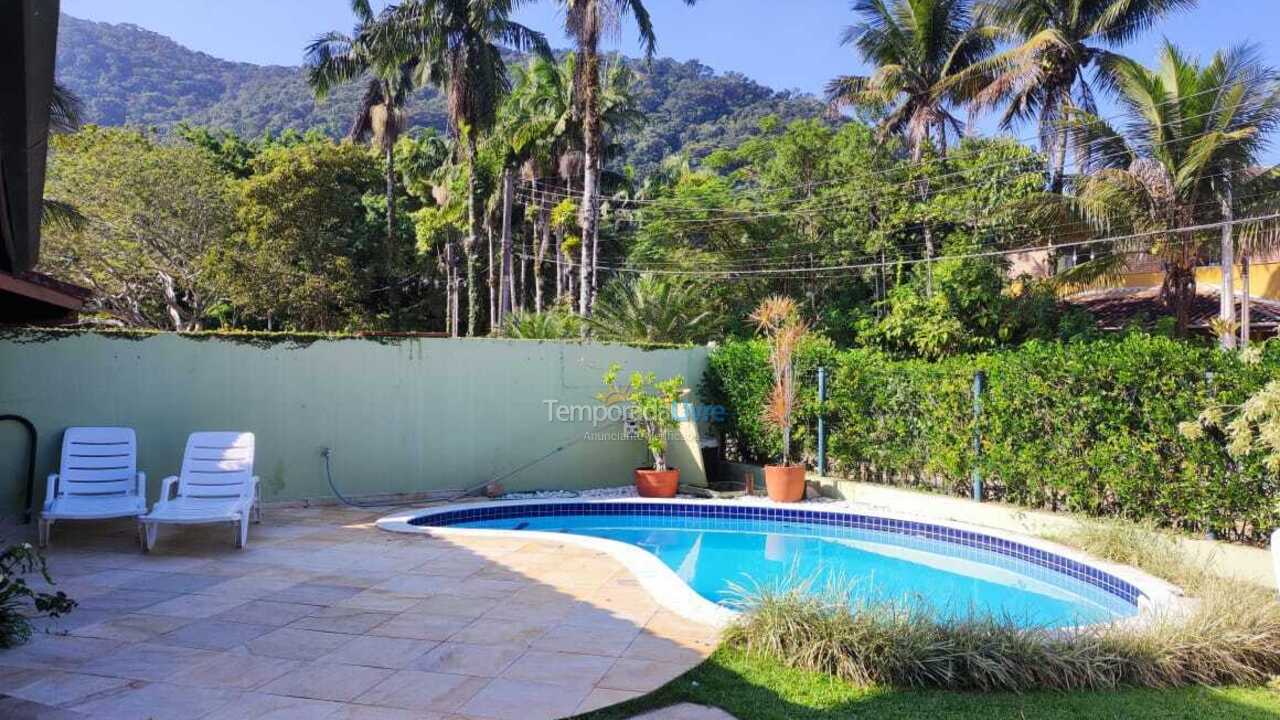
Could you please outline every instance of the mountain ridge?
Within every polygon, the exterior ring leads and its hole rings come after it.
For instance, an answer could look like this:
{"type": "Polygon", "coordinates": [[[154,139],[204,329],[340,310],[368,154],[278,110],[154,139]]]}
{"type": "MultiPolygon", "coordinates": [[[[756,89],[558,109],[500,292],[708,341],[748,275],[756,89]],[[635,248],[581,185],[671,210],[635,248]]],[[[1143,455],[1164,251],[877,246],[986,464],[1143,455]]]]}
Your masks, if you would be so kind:
{"type": "MultiPolygon", "coordinates": [[[[345,134],[362,89],[357,83],[339,87],[323,102],[313,99],[301,66],[265,65],[223,59],[187,47],[162,34],[131,23],[103,23],[61,15],[57,55],[57,78],[83,99],[87,123],[154,127],[163,131],[179,122],[230,130],[248,136],[317,128],[335,137],[345,134]]],[[[775,114],[785,121],[822,114],[823,103],[805,93],[773,90],[737,72],[719,73],[702,63],[661,58],[651,64],[637,63],[639,105],[647,120],[645,126],[625,133],[619,138],[626,150],[625,160],[643,174],[657,165],[667,155],[684,150],[697,157],[717,146],[732,144],[757,131],[760,118],[775,114]]],[[[431,88],[416,92],[408,108],[411,126],[443,129],[447,121],[439,94],[431,88]]]]}

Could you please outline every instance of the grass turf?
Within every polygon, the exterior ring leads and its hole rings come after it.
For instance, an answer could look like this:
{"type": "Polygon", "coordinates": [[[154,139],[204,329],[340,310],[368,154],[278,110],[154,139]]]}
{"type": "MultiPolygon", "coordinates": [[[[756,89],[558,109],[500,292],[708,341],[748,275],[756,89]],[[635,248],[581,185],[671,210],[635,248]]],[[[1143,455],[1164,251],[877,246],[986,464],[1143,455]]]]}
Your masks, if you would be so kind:
{"type": "Polygon", "coordinates": [[[1271,720],[1280,718],[1280,688],[1189,688],[1173,690],[1129,690],[1110,692],[1057,692],[977,694],[931,690],[913,691],[856,687],[822,674],[785,668],[778,662],[722,646],[708,661],[653,693],[607,709],[579,716],[579,720],[620,720],[650,710],[682,702],[720,707],[741,720],[841,720],[860,718],[882,720],[1096,720],[1118,719],[1271,720]]]}

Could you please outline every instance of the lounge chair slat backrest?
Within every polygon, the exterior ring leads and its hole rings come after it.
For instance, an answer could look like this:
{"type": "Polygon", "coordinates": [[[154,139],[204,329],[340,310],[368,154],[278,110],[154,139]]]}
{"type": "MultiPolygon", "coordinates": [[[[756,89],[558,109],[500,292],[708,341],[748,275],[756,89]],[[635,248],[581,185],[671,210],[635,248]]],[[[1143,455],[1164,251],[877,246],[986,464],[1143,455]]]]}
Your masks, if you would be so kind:
{"type": "Polygon", "coordinates": [[[59,472],[58,494],[66,496],[101,496],[134,493],[137,487],[137,449],[136,436],[133,429],[120,427],[69,427],[64,432],[59,472]]]}
{"type": "Polygon", "coordinates": [[[179,485],[179,495],[189,497],[234,497],[242,494],[252,484],[255,440],[253,433],[227,432],[196,432],[189,436],[184,455],[179,485]]]}

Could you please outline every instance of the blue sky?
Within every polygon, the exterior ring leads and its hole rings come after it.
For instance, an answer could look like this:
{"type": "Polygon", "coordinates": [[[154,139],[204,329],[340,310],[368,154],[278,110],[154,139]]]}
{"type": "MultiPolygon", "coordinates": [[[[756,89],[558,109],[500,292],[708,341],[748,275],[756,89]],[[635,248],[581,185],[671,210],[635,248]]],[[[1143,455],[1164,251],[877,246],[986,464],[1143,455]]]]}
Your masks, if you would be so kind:
{"type": "MultiPolygon", "coordinates": [[[[720,71],[737,71],[775,88],[818,92],[833,75],[866,71],[851,51],[838,45],[840,30],[854,20],[847,0],[703,0],[692,9],[679,0],[645,0],[653,16],[659,40],[658,53],[682,60],[697,59],[720,71]]],[[[63,11],[75,16],[100,21],[133,23],[169,36],[184,45],[220,58],[263,64],[299,65],[304,45],[318,34],[331,29],[350,29],[352,20],[347,0],[62,0],[63,11]]],[[[1171,17],[1163,25],[1122,50],[1143,62],[1151,62],[1164,35],[1204,57],[1216,49],[1245,41],[1260,42],[1269,61],[1280,67],[1280,3],[1276,0],[1202,0],[1198,9],[1171,17]]],[[[519,20],[546,33],[557,48],[571,46],[560,30],[562,19],[556,1],[542,0],[522,9],[519,20]]],[[[639,54],[634,33],[629,27],[611,44],[629,54],[639,54]]]]}
{"type": "MultiPolygon", "coordinates": [[[[659,35],[659,53],[684,60],[697,59],[721,71],[736,70],[773,87],[817,92],[831,75],[861,70],[851,51],[837,46],[839,31],[853,20],[848,0],[705,0],[691,9],[678,0],[647,0],[659,35]]],[[[303,46],[316,35],[330,29],[349,29],[351,21],[348,0],[62,0],[63,11],[78,17],[109,22],[130,22],[167,35],[187,46],[226,59],[266,64],[299,64],[303,46]]],[[[1127,48],[1129,55],[1150,62],[1162,34],[1204,55],[1222,46],[1248,40],[1265,43],[1268,57],[1280,66],[1280,3],[1275,0],[1201,0],[1199,9],[1172,17],[1162,27],[1127,48]]],[[[570,45],[559,31],[561,17],[555,2],[544,0],[531,4],[519,14],[522,21],[547,33],[557,47],[570,45]]],[[[627,30],[613,44],[632,54],[639,52],[634,33],[627,30]]]]}

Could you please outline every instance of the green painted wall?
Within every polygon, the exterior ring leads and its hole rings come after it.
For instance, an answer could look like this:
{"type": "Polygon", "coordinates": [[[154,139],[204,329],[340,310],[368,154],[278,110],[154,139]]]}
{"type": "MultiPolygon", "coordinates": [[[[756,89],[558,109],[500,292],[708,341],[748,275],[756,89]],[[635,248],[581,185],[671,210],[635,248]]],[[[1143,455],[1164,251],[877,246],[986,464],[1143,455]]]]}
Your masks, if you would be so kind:
{"type": "MultiPolygon", "coordinates": [[[[139,466],[148,476],[153,500],[161,478],[177,471],[187,433],[197,430],[242,430],[257,433],[257,469],[267,500],[332,497],[323,474],[321,447],[332,447],[335,482],[345,495],[363,495],[470,487],[519,467],[592,430],[590,423],[549,420],[546,401],[593,404],[608,364],[619,361],[627,370],[651,370],[664,377],[681,373],[692,388],[700,382],[706,365],[706,349],[647,349],[616,345],[477,339],[323,340],[304,346],[282,342],[265,347],[225,339],[156,335],[141,339],[97,334],[0,337],[0,414],[15,413],[30,418],[39,430],[37,508],[44,492],[44,477],[55,470],[62,430],[69,425],[126,425],[137,429],[140,449],[139,466]]],[[[646,453],[640,441],[615,438],[585,440],[503,482],[509,489],[601,487],[630,483],[630,470],[645,463],[646,453]]],[[[10,513],[19,508],[25,480],[25,441],[17,423],[0,423],[0,509],[10,513]]]]}

